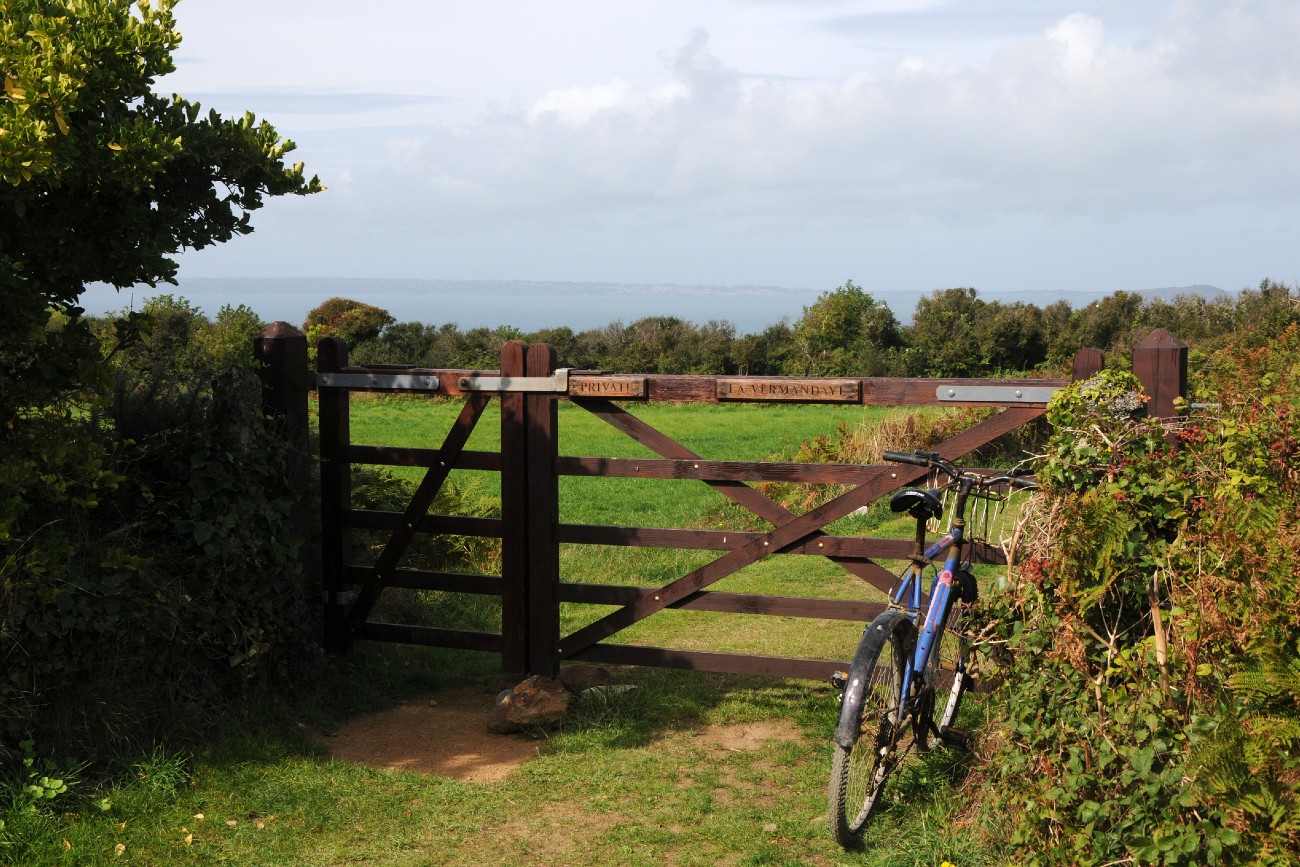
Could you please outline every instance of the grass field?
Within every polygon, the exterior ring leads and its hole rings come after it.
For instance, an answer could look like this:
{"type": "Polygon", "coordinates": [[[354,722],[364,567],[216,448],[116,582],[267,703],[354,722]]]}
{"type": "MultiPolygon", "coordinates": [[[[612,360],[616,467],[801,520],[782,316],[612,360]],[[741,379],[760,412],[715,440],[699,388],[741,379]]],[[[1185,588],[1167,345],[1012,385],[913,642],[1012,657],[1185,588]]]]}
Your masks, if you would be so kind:
{"type": "MultiPolygon", "coordinates": [[[[21,849],[0,847],[0,862],[27,864],[431,865],[436,864],[926,865],[995,863],[996,840],[958,821],[963,757],[939,750],[895,781],[896,804],[881,816],[863,853],[845,853],[829,839],[824,818],[830,747],[838,696],[828,684],[644,669],[615,670],[618,680],[638,688],[582,702],[559,731],[530,733],[538,756],[502,783],[472,783],[421,774],[383,771],[330,759],[308,732],[333,729],[352,717],[473,684],[492,690],[513,685],[487,654],[363,644],[342,659],[320,659],[313,677],[292,695],[269,696],[223,724],[217,738],[183,751],[158,750],[124,769],[115,788],[72,790],[66,811],[7,815],[11,823],[33,823],[18,838],[38,843],[21,849]],[[740,727],[775,732],[775,736],[738,749],[722,737],[740,727]]],[[[789,458],[801,442],[846,424],[874,424],[881,413],[833,406],[648,406],[635,413],[708,459],[789,458]]],[[[617,637],[619,641],[832,658],[851,655],[861,624],[665,611],[617,637]]],[[[720,496],[697,481],[565,479],[561,491],[562,521],[672,527],[719,526],[736,515],[720,496]]],[[[562,553],[563,580],[663,584],[717,554],[566,546],[562,553]]],[[[459,408],[453,403],[421,400],[357,400],[351,430],[357,443],[435,447],[459,408]]],[[[874,592],[838,567],[815,557],[771,557],[718,584],[717,589],[842,598],[868,598],[874,592]]],[[[562,454],[636,456],[646,451],[594,417],[566,405],[560,421],[562,454]]],[[[877,509],[849,521],[842,530],[907,536],[909,527],[877,509]]],[[[491,450],[499,439],[498,418],[489,410],[468,448],[491,450]]],[[[457,472],[455,481],[490,499],[496,491],[494,475],[457,472]]],[[[565,605],[565,629],[590,621],[605,609],[565,605]]],[[[964,722],[977,726],[981,710],[974,700],[964,722]]]]}
{"type": "MultiPolygon", "coordinates": [[[[722,460],[789,460],[803,441],[821,435],[833,435],[838,425],[870,426],[894,410],[830,405],[650,405],[631,406],[634,414],[704,458],[722,460]]],[[[723,529],[743,529],[753,517],[702,482],[689,480],[581,478],[563,477],[560,490],[560,516],[563,523],[723,529]]],[[[838,659],[849,657],[860,635],[860,625],[839,621],[818,621],[667,610],[620,633],[617,641],[675,647],[838,659]]],[[[717,552],[564,545],[560,554],[563,581],[660,586],[716,558],[717,552]]],[[[843,569],[821,558],[778,554],[760,561],[712,586],[716,590],[839,599],[876,599],[880,594],[843,569]]],[[[459,410],[459,402],[389,399],[356,401],[351,435],[356,443],[431,447],[439,443],[459,410]]],[[[560,454],[623,457],[653,456],[646,448],[577,406],[560,404],[560,454]]],[[[881,508],[833,524],[835,532],[909,535],[912,528],[881,508]]],[[[483,418],[466,448],[484,450],[499,449],[499,416],[491,410],[483,418]]],[[[609,612],[607,606],[562,605],[562,629],[567,633],[609,612]]],[[[498,474],[458,470],[452,482],[499,499],[498,474]]],[[[416,468],[400,468],[395,472],[415,481],[423,472],[416,468]]]]}

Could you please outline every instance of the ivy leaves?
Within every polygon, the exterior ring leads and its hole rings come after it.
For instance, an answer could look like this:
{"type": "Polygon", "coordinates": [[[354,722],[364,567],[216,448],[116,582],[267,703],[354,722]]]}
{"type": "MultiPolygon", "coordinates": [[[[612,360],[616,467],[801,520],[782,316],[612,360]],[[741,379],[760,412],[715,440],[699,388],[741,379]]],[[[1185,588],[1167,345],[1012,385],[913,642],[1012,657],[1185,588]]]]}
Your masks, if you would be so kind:
{"type": "Polygon", "coordinates": [[[1226,350],[1210,367],[1233,374],[1222,382],[1198,383],[1202,392],[1234,397],[1215,411],[1168,421],[1145,418],[1136,379],[1123,371],[1109,371],[1062,391],[1048,408],[1053,431],[1037,469],[1047,491],[1030,517],[1029,544],[1003,595],[990,594],[982,601],[1007,679],[998,695],[998,716],[1008,736],[986,765],[1009,807],[1010,836],[1021,860],[1033,864],[1130,862],[1157,864],[1271,863],[1300,842],[1300,653],[1293,627],[1300,619],[1300,475],[1294,416],[1300,405],[1296,379],[1283,375],[1300,355],[1300,329],[1292,326],[1269,349],[1226,350]]]}

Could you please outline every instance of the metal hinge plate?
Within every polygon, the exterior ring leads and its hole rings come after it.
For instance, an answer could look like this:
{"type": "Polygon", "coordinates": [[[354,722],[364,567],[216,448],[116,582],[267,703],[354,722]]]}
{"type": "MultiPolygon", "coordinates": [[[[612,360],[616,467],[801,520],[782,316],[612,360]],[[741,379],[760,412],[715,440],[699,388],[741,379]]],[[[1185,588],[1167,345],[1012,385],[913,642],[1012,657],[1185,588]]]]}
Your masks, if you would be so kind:
{"type": "Polygon", "coordinates": [[[936,390],[936,398],[941,401],[968,402],[981,402],[1003,404],[1026,403],[1047,403],[1058,389],[1054,387],[1000,386],[973,386],[941,385],[936,390]]]}
{"type": "Polygon", "coordinates": [[[362,373],[318,373],[316,377],[317,387],[362,389],[437,391],[440,387],[440,381],[437,375],[362,373]]]}
{"type": "Polygon", "coordinates": [[[563,394],[568,392],[570,368],[561,368],[550,377],[519,377],[467,376],[459,378],[458,385],[461,391],[478,392],[521,393],[554,393],[563,394]]]}

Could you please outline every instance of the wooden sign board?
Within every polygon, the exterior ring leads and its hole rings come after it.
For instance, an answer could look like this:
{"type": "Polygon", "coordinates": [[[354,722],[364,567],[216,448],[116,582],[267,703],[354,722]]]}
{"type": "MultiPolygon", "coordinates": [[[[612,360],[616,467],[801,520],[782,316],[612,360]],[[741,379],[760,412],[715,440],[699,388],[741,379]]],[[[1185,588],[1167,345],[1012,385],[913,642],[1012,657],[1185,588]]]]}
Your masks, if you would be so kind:
{"type": "Polygon", "coordinates": [[[611,376],[574,376],[569,377],[568,394],[573,397],[593,397],[623,399],[645,398],[646,394],[646,384],[644,378],[611,376]]]}
{"type": "Polygon", "coordinates": [[[860,384],[859,380],[810,378],[805,379],[785,378],[745,378],[741,379],[718,379],[716,395],[718,400],[829,402],[860,403],[860,384]]]}

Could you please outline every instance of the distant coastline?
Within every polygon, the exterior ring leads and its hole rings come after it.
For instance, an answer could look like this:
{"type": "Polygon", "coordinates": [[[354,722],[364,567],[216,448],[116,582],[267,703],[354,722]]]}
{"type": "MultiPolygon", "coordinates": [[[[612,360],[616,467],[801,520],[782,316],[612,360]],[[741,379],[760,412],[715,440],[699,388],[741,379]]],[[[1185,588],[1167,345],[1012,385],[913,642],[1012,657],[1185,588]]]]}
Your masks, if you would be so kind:
{"type": "MultiPolygon", "coordinates": [[[[105,285],[90,286],[79,303],[91,314],[103,315],[142,305],[147,299],[164,293],[183,297],[212,317],[223,305],[246,305],[267,321],[283,320],[300,325],[308,311],[327,298],[341,295],[387,309],[398,321],[415,321],[431,324],[455,323],[461,328],[513,326],[527,332],[564,325],[577,331],[602,327],[618,320],[626,324],[648,316],[672,316],[701,325],[711,320],[728,321],[741,333],[756,333],[784,319],[795,322],[820,294],[836,287],[813,289],[764,286],[697,286],[666,284],[478,280],[474,281],[406,279],[327,278],[182,278],[177,286],[164,285],[117,291],[105,285]]],[[[1045,306],[1064,299],[1076,308],[1110,294],[1111,290],[1092,293],[1045,291],[1002,293],[979,291],[983,301],[1022,301],[1045,306]]],[[[866,289],[874,298],[888,305],[901,322],[909,321],[922,293],[866,289]]],[[[1200,286],[1143,290],[1142,296],[1171,298],[1183,292],[1211,297],[1229,294],[1214,286],[1200,286]]]]}

